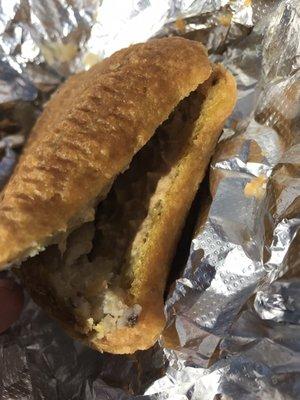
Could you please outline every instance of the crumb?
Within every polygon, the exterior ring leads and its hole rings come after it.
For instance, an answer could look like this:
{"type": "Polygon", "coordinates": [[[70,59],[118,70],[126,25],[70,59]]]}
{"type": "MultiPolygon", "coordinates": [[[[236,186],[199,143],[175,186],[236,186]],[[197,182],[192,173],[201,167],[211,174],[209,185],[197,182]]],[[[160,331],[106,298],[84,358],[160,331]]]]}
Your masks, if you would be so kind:
{"type": "Polygon", "coordinates": [[[101,61],[101,59],[97,54],[89,52],[88,52],[84,55],[83,59],[83,63],[85,66],[87,70],[100,61],[101,61]]]}
{"type": "Polygon", "coordinates": [[[231,22],[232,16],[231,14],[226,14],[221,16],[220,15],[219,20],[220,24],[226,27],[230,26],[231,22]]]}
{"type": "Polygon", "coordinates": [[[248,197],[254,197],[258,199],[262,199],[264,196],[266,188],[266,177],[264,176],[260,176],[254,178],[249,182],[245,185],[244,192],[245,196],[248,197]]]}
{"type": "Polygon", "coordinates": [[[45,44],[41,45],[41,51],[47,63],[51,65],[58,61],[61,62],[68,62],[74,58],[76,56],[78,49],[77,45],[73,43],[51,42],[46,42],[45,44]]]}
{"type": "Polygon", "coordinates": [[[186,23],[183,19],[180,19],[176,20],[174,24],[176,29],[180,32],[183,33],[185,33],[186,29],[186,23]]]}

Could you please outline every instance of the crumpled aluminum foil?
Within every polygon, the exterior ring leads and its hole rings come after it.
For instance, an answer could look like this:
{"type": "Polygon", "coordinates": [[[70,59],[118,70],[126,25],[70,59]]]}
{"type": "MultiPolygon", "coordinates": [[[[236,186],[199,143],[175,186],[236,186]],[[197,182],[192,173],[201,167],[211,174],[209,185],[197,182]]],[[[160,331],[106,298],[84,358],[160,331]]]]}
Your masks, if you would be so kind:
{"type": "Polygon", "coordinates": [[[244,399],[282,399],[287,400],[299,398],[299,389],[300,367],[299,363],[300,337],[299,312],[300,296],[300,279],[296,279],[288,281],[278,281],[272,284],[262,292],[258,292],[254,300],[255,310],[250,303],[247,308],[243,311],[231,327],[226,337],[221,340],[218,359],[210,368],[206,369],[194,364],[180,368],[175,364],[170,366],[165,376],[153,384],[151,388],[147,390],[147,394],[153,394],[150,399],[244,399]],[[298,319],[293,317],[294,312],[298,315],[298,319]]]}
{"type": "Polygon", "coordinates": [[[177,34],[205,42],[213,61],[221,61],[236,76],[239,92],[238,103],[225,128],[210,168],[210,191],[212,200],[203,207],[187,261],[166,302],[168,329],[178,338],[178,345],[171,350],[167,348],[167,336],[162,337],[161,346],[130,356],[116,356],[97,353],[73,341],[29,299],[20,320],[0,337],[0,399],[87,399],[181,399],[298,399],[300,395],[300,316],[300,282],[296,275],[299,265],[300,227],[300,71],[299,66],[300,8],[298,0],[165,0],[121,0],[1,0],[0,9],[0,186],[4,185],[17,159],[21,147],[43,103],[62,80],[71,73],[87,68],[118,49],[151,37],[177,34]]]}

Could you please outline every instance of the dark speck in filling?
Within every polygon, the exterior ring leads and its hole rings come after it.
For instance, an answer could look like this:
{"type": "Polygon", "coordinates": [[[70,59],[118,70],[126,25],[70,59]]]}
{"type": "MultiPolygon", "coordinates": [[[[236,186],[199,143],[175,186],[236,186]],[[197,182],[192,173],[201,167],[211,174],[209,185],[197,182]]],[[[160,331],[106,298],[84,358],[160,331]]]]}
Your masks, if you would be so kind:
{"type": "Polygon", "coordinates": [[[136,326],[136,324],[138,320],[138,315],[134,314],[133,314],[128,318],[127,323],[129,327],[133,327],[135,324],[136,326]]]}

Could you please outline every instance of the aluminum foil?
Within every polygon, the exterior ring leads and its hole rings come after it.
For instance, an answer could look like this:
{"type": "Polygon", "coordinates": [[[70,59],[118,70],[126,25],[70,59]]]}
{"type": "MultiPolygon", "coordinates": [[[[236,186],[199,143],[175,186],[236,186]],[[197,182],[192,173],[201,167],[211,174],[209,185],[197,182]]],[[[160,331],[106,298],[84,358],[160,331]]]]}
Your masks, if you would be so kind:
{"type": "Polygon", "coordinates": [[[258,292],[254,300],[255,308],[249,303],[247,307],[233,324],[225,337],[220,342],[218,358],[210,368],[201,368],[196,364],[178,368],[177,364],[171,365],[164,377],[154,383],[147,393],[152,395],[151,399],[233,399],[283,399],[287,400],[299,398],[299,388],[300,368],[299,364],[300,336],[299,316],[300,284],[299,278],[288,281],[279,281],[272,284],[262,292],[258,292]],[[292,317],[295,311],[296,316],[292,317]]]}
{"type": "Polygon", "coordinates": [[[201,41],[208,47],[212,60],[222,62],[236,76],[239,92],[238,103],[225,128],[209,171],[211,200],[203,205],[187,261],[166,301],[167,332],[153,349],[130,356],[116,356],[97,353],[73,341],[29,299],[20,320],[0,337],[0,399],[6,399],[172,399],[300,399],[300,282],[297,277],[299,268],[300,227],[300,72],[299,68],[300,6],[297,0],[278,1],[250,0],[121,0],[1,0],[0,9],[0,186],[4,185],[12,170],[27,134],[48,97],[61,81],[71,73],[87,68],[122,47],[157,36],[181,35],[201,41]],[[177,344],[168,349],[168,332],[172,332],[177,344]]]}

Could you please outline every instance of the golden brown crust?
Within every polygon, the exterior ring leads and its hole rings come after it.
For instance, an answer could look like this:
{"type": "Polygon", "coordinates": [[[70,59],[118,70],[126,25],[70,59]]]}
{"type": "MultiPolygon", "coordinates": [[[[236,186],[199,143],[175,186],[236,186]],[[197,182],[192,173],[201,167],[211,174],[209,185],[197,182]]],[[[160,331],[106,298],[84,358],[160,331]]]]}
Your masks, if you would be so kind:
{"type": "Polygon", "coordinates": [[[132,353],[138,349],[146,349],[153,345],[164,328],[165,322],[163,311],[163,294],[169,265],[174,254],[176,245],[187,213],[198,187],[204,176],[207,167],[226,119],[231,113],[236,101],[236,86],[234,78],[220,65],[215,65],[214,72],[217,80],[215,85],[210,88],[202,107],[200,116],[194,127],[193,139],[186,152],[186,156],[181,160],[179,173],[163,198],[165,212],[161,213],[161,218],[155,221],[155,225],[148,233],[149,238],[143,251],[144,255],[134,267],[139,270],[135,272],[135,278],[131,290],[137,302],[142,305],[143,310],[140,319],[135,327],[123,328],[112,333],[100,341],[95,340],[90,343],[95,348],[114,353],[132,353]]]}
{"type": "Polygon", "coordinates": [[[211,68],[204,49],[199,43],[179,38],[167,38],[136,45],[120,51],[87,72],[69,79],[49,102],[33,131],[33,136],[3,194],[0,204],[0,268],[13,261],[24,259],[32,251],[38,250],[52,240],[54,235],[67,230],[74,218],[92,204],[99,195],[104,194],[114,178],[129,164],[133,156],[149,139],[157,127],[167,118],[178,102],[192,91],[210,75],[211,68]]]}
{"type": "MultiPolygon", "coordinates": [[[[225,120],[233,109],[236,99],[236,91],[235,82],[231,75],[221,66],[217,65],[214,69],[215,84],[209,88],[198,119],[194,125],[190,141],[185,152],[176,165],[176,173],[171,173],[165,177],[163,187],[159,187],[160,181],[156,190],[161,201],[161,212],[158,218],[148,217],[144,222],[147,226],[148,241],[141,247],[137,237],[139,252],[138,259],[133,263],[132,268],[134,279],[130,290],[136,302],[142,306],[142,312],[137,323],[134,327],[124,327],[112,332],[102,339],[80,336],[74,328],[75,323],[72,319],[68,321],[68,315],[62,315],[55,302],[51,305],[44,288],[38,291],[39,282],[45,282],[46,278],[39,274],[39,262],[46,265],[48,260],[44,259],[36,263],[34,258],[29,265],[24,267],[24,274],[29,288],[35,300],[59,320],[70,335],[83,341],[90,346],[96,349],[113,353],[132,353],[139,349],[146,349],[153,345],[164,328],[165,322],[163,310],[163,294],[169,265],[174,253],[177,241],[186,216],[199,184],[202,179],[225,120]]],[[[154,195],[153,204],[157,200],[154,195]]]]}
{"type": "MultiPolygon", "coordinates": [[[[133,156],[149,139],[157,128],[169,115],[182,98],[187,96],[211,75],[212,70],[204,50],[198,43],[176,38],[156,40],[122,50],[89,71],[70,78],[49,103],[34,129],[32,137],[6,190],[0,205],[0,266],[23,255],[29,250],[45,244],[53,234],[66,231],[70,225],[70,221],[86,208],[93,205],[94,200],[105,193],[112,181],[130,162],[133,156]]],[[[159,194],[162,210],[161,214],[147,216],[132,246],[138,248],[138,256],[131,265],[133,280],[130,290],[135,302],[143,307],[137,323],[134,327],[123,327],[111,332],[102,339],[80,336],[75,329],[75,322],[70,315],[61,314],[60,308],[38,289],[43,278],[33,258],[28,275],[24,266],[25,281],[35,300],[59,320],[71,336],[82,340],[96,349],[116,353],[131,353],[139,349],[145,349],[153,345],[164,327],[163,296],[168,269],[188,210],[204,174],[225,120],[231,112],[236,100],[236,89],[234,79],[222,66],[213,66],[215,82],[209,88],[202,106],[200,116],[194,125],[191,137],[184,153],[171,171],[159,181],[155,194],[151,200],[154,204],[159,194]],[[147,230],[147,240],[141,247],[139,237],[143,233],[143,229],[147,230]]]]}

